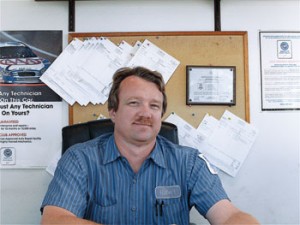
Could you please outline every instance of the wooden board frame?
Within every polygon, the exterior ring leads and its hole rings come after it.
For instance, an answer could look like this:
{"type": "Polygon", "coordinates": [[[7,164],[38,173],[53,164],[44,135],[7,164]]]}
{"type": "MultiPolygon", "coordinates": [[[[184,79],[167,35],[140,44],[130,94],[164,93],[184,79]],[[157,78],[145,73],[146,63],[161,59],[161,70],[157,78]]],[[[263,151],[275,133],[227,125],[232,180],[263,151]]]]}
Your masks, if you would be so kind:
{"type": "MultiPolygon", "coordinates": [[[[116,44],[120,43],[123,40],[133,44],[138,40],[142,41],[147,39],[180,61],[180,64],[166,85],[166,91],[168,98],[168,108],[163,118],[167,117],[173,111],[196,128],[207,112],[219,119],[226,109],[250,123],[248,61],[248,36],[246,31],[227,31],[213,32],[191,31],[173,31],[171,32],[123,32],[79,33],[69,33],[68,42],[75,38],[83,40],[88,38],[97,37],[107,37],[116,44]],[[186,105],[186,65],[205,66],[236,66],[236,105],[232,106],[220,106],[210,105],[206,106],[192,105],[186,105]]],[[[108,118],[107,103],[103,105],[90,105],[83,107],[76,103],[69,107],[69,124],[74,124],[97,119],[100,114],[108,118]]]]}

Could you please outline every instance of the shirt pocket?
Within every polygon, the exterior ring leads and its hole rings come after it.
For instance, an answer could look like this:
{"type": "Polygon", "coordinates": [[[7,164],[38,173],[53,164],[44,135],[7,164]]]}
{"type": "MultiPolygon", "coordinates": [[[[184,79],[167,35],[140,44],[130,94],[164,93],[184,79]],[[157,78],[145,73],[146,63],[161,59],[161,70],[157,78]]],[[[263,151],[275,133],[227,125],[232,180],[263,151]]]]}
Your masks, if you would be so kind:
{"type": "Polygon", "coordinates": [[[111,224],[116,222],[114,216],[116,214],[117,206],[117,202],[116,198],[109,196],[105,196],[105,197],[95,200],[91,200],[89,203],[86,218],[87,219],[100,223],[107,224],[111,224]]]}
{"type": "Polygon", "coordinates": [[[115,205],[117,202],[116,198],[114,196],[104,195],[106,196],[103,196],[99,199],[95,200],[97,201],[93,201],[98,205],[105,208],[105,207],[109,207],[115,205]]]}

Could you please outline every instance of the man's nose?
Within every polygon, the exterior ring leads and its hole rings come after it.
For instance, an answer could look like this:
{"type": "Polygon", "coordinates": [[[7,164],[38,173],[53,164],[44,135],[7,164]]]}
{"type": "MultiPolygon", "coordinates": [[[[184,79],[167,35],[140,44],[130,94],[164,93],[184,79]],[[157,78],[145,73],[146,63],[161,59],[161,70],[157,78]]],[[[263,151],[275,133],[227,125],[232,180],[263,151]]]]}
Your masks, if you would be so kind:
{"type": "Polygon", "coordinates": [[[139,116],[148,117],[146,118],[151,118],[152,115],[150,105],[146,104],[142,104],[140,108],[139,115],[139,116]]]}

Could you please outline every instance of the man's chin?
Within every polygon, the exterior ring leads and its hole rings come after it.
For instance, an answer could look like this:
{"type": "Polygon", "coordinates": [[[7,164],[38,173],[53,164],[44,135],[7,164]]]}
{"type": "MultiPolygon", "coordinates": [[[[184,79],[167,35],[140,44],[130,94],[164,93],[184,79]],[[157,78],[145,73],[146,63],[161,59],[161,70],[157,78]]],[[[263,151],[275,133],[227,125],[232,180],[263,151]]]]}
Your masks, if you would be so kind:
{"type": "Polygon", "coordinates": [[[155,141],[156,137],[155,135],[151,134],[144,134],[138,133],[140,134],[135,135],[134,139],[136,142],[143,143],[149,143],[153,141],[155,141]]]}

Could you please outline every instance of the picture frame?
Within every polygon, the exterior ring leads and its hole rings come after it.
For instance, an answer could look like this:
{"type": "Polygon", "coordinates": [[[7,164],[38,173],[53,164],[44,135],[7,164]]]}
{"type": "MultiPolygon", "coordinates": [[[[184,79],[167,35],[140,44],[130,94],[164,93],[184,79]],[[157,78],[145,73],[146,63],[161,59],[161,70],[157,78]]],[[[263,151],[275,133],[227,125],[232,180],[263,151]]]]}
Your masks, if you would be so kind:
{"type": "Polygon", "coordinates": [[[236,104],[236,66],[202,66],[186,65],[186,105],[225,105],[232,106],[236,104]]]}

